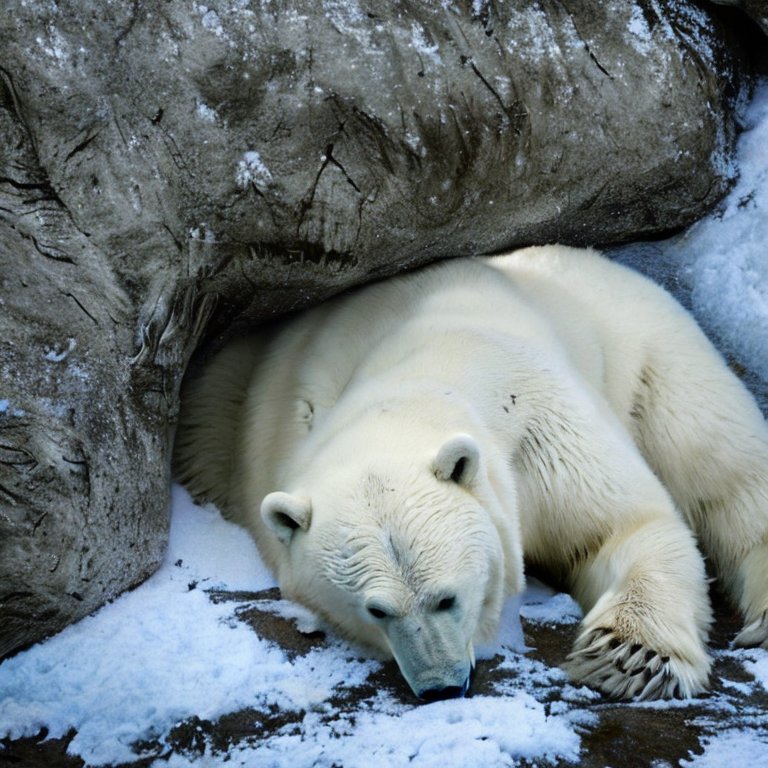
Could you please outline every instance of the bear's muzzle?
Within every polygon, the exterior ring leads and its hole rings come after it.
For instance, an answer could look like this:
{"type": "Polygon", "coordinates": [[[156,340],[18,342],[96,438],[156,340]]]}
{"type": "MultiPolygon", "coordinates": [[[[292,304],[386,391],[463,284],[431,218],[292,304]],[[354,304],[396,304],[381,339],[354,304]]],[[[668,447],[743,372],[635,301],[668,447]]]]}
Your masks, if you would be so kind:
{"type": "Polygon", "coordinates": [[[458,686],[452,685],[432,687],[423,690],[417,694],[418,698],[424,702],[427,703],[454,698],[463,698],[467,693],[471,685],[474,672],[474,666],[472,666],[462,685],[458,686]]]}

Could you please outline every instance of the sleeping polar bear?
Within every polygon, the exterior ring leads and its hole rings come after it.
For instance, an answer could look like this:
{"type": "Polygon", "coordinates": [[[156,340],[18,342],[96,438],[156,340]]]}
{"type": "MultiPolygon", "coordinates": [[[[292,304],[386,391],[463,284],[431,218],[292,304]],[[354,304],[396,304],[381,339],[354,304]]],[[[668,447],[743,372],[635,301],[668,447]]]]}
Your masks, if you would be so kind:
{"type": "Polygon", "coordinates": [[[226,347],[185,391],[174,459],[178,473],[196,497],[214,501],[233,519],[248,527],[287,597],[303,603],[348,637],[394,657],[415,694],[427,700],[464,694],[474,663],[474,646],[494,638],[504,597],[523,589],[523,561],[551,573],[580,603],[586,615],[567,665],[573,678],[620,698],[688,697],[706,687],[710,663],[705,645],[711,618],[704,564],[697,541],[746,621],[736,643],[768,647],[768,429],[756,404],[685,311],[656,284],[590,251],[549,245],[485,259],[450,260],[338,298],[287,321],[281,328],[226,347]]]}

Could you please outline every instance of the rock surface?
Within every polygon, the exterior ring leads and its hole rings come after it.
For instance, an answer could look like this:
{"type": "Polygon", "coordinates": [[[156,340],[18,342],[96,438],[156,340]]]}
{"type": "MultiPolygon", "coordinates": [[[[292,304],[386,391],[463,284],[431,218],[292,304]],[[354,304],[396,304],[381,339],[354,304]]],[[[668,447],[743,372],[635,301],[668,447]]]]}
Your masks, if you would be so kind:
{"type": "Polygon", "coordinates": [[[727,188],[734,126],[731,111],[742,73],[727,32],[696,4],[645,0],[580,4],[463,2],[381,4],[372,0],[222,1],[140,0],[133,2],[7,0],[0,15],[0,466],[0,657],[55,631],[147,576],[161,559],[167,530],[168,430],[176,414],[179,381],[199,338],[311,303],[349,286],[440,258],[539,242],[606,243],[686,225],[712,206],[727,188]]]}

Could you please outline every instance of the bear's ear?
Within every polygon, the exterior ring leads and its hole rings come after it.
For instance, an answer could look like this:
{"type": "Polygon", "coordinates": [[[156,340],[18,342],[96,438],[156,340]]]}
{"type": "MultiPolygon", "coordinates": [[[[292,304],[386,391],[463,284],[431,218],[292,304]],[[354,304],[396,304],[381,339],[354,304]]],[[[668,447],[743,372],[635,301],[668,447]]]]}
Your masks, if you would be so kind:
{"type": "Polygon", "coordinates": [[[440,448],[432,464],[433,473],[441,480],[452,481],[466,487],[472,484],[479,470],[480,458],[479,447],[476,442],[471,436],[464,434],[457,434],[445,442],[440,448]]]}
{"type": "Polygon", "coordinates": [[[311,504],[309,498],[291,495],[283,492],[274,492],[267,495],[261,503],[261,515],[263,520],[284,544],[288,545],[296,529],[308,530],[311,518],[311,504]]]}

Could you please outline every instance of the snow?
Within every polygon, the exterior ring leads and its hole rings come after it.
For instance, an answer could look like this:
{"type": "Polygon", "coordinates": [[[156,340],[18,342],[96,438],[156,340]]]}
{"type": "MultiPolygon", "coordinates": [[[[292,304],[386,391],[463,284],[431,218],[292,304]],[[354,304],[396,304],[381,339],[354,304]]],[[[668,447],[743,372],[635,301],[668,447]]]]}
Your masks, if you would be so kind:
{"type": "MultiPolygon", "coordinates": [[[[552,28],[544,11],[531,6],[525,9],[514,22],[519,30],[519,34],[510,35],[506,42],[507,52],[513,55],[525,55],[536,61],[551,57],[556,59],[560,53],[560,49],[553,33],[552,28]],[[524,54],[517,50],[519,46],[519,40],[526,40],[524,54]]],[[[567,44],[572,45],[576,38],[569,34],[567,40],[567,44]]]]}
{"type": "Polygon", "coordinates": [[[62,362],[76,349],[77,345],[76,339],[69,337],[66,348],[59,345],[55,345],[52,347],[46,347],[44,354],[44,358],[50,362],[62,362]]]}
{"type": "Polygon", "coordinates": [[[430,60],[433,64],[438,65],[442,62],[439,52],[439,45],[436,43],[428,43],[426,37],[426,31],[422,25],[414,23],[411,30],[411,44],[415,51],[422,56],[430,60]]]}
{"type": "Polygon", "coordinates": [[[196,108],[195,110],[197,117],[205,122],[214,123],[217,121],[218,117],[216,110],[210,107],[202,101],[198,99],[196,102],[196,108]]]}
{"type": "Polygon", "coordinates": [[[59,31],[49,24],[46,29],[46,37],[38,36],[35,41],[45,54],[56,62],[58,65],[63,66],[66,62],[68,54],[67,50],[68,46],[66,42],[59,31]]]}
{"type": "Polygon", "coordinates": [[[355,35],[361,33],[366,36],[365,30],[360,29],[361,22],[364,22],[366,18],[366,13],[360,6],[358,0],[322,0],[323,14],[343,35],[355,35]]]}
{"type": "Polygon", "coordinates": [[[632,14],[627,28],[629,41],[641,54],[645,55],[649,52],[652,41],[652,34],[642,10],[638,5],[634,5],[632,9],[632,14]]]}
{"type": "Polygon", "coordinates": [[[473,768],[515,765],[514,758],[545,756],[561,756],[572,761],[578,757],[579,739],[565,719],[548,717],[539,703],[528,696],[522,695],[508,700],[485,697],[439,702],[429,707],[405,708],[386,701],[379,702],[377,708],[356,715],[354,724],[349,720],[339,720],[329,729],[306,723],[316,732],[316,738],[310,741],[297,734],[238,750],[234,765],[319,766],[342,765],[346,768],[367,768],[372,765],[428,767],[451,765],[473,768]],[[510,730],[510,723],[516,723],[517,727],[510,730]]]}
{"type": "MultiPolygon", "coordinates": [[[[154,762],[154,766],[201,768],[209,765],[332,766],[511,766],[522,760],[579,761],[582,731],[596,716],[588,707],[599,694],[570,684],[564,672],[525,655],[515,616],[509,618],[500,667],[515,673],[497,684],[495,697],[481,696],[417,706],[380,691],[370,694],[354,712],[336,710],[333,699],[343,686],[361,686],[382,667],[332,635],[326,644],[296,656],[253,631],[241,617],[250,600],[213,601],[207,591],[218,587],[252,593],[275,585],[246,532],[223,520],[215,509],[196,507],[178,486],[173,492],[170,546],[163,567],[143,585],[48,640],[0,664],[0,737],[34,735],[44,726],[52,738],[77,730],[68,750],[91,766],[136,760],[135,742],[148,739],[168,745],[172,727],[191,716],[212,720],[241,709],[291,714],[292,721],[269,736],[240,740],[224,754],[196,756],[179,751],[154,762]]],[[[621,260],[647,270],[650,251],[657,279],[674,285],[725,349],[755,373],[764,386],[768,378],[768,264],[768,84],[760,86],[746,117],[749,128],[739,143],[740,180],[720,210],[678,237],[651,245],[634,245],[615,252],[621,260]]],[[[764,731],[731,726],[728,690],[768,690],[768,651],[725,651],[754,679],[724,684],[722,725],[717,733],[703,737],[704,753],[680,763],[688,768],[748,764],[754,768],[768,765],[768,743],[764,731]]],[[[532,583],[519,610],[528,621],[566,625],[578,621],[579,611],[571,599],[532,583]]],[[[257,151],[249,151],[240,160],[238,183],[268,184],[272,177],[257,151]]],[[[295,618],[305,629],[315,626],[311,616],[281,600],[265,604],[275,614],[295,618]]],[[[687,702],[642,705],[659,708],[688,707],[687,702]]],[[[12,406],[7,400],[0,400],[0,415],[12,406]]]]}
{"type": "Polygon", "coordinates": [[[208,244],[212,244],[217,242],[216,236],[215,232],[211,229],[207,223],[201,222],[198,226],[189,229],[189,236],[191,240],[208,244]]]}
{"type": "Polygon", "coordinates": [[[269,186],[274,178],[257,151],[252,150],[244,153],[243,157],[238,163],[236,175],[236,181],[240,187],[244,188],[253,183],[258,189],[263,189],[269,186]]]}
{"type": "Polygon", "coordinates": [[[768,736],[741,729],[729,729],[716,736],[706,740],[704,753],[690,760],[683,760],[680,764],[682,768],[724,768],[724,766],[748,766],[752,768],[768,768],[768,736]]]}
{"type": "Polygon", "coordinates": [[[579,606],[569,595],[562,593],[553,596],[550,590],[543,585],[530,579],[526,593],[526,599],[520,610],[521,616],[531,622],[552,624],[563,623],[578,623],[582,617],[582,612],[579,606]]]}
{"type": "Polygon", "coordinates": [[[198,9],[200,14],[203,27],[222,39],[225,35],[225,34],[219,17],[215,10],[210,9],[206,6],[202,5],[198,9]]]}
{"type": "Polygon", "coordinates": [[[745,654],[747,660],[744,664],[745,669],[762,685],[766,692],[768,692],[768,652],[764,652],[759,650],[746,651],[745,654]]]}

